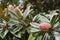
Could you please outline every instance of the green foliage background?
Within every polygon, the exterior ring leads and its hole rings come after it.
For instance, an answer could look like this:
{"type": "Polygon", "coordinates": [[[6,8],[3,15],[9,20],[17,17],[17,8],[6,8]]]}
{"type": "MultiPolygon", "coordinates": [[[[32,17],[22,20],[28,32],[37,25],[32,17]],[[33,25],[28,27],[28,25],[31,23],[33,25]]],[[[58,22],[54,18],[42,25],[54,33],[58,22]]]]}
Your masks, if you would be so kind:
{"type": "Polygon", "coordinates": [[[59,36],[60,36],[60,0],[1,0],[0,3],[0,40],[56,40],[56,38],[54,37],[59,36]],[[52,27],[50,28],[48,32],[41,31],[39,28],[40,21],[41,22],[49,22],[50,23],[52,27]],[[13,10],[9,10],[8,6],[9,8],[9,5],[12,5],[15,9],[17,7],[21,10],[17,12],[16,12],[13,10]],[[57,32],[57,34],[54,33],[57,32]],[[23,15],[20,15],[21,14],[23,15]],[[48,35],[49,34],[51,35],[48,35]]]}

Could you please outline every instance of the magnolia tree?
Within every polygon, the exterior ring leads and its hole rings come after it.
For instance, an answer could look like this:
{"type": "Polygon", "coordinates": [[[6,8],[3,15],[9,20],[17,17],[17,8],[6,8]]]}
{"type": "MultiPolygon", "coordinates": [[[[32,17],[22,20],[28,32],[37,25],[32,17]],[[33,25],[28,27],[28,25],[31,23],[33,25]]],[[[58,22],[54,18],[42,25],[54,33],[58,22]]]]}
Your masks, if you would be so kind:
{"type": "Polygon", "coordinates": [[[60,9],[59,11],[60,8],[60,4],[59,6],[60,0],[0,0],[0,40],[60,40],[55,37],[60,37],[59,34],[60,36],[60,9]]]}

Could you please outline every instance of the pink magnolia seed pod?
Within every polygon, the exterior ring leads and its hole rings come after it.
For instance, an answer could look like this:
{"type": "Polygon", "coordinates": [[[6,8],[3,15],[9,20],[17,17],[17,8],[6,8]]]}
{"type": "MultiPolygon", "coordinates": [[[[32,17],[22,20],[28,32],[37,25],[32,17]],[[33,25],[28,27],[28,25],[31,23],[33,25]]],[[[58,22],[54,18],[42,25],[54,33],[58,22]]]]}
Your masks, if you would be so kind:
{"type": "Polygon", "coordinates": [[[21,11],[17,6],[14,10],[17,14],[18,12],[18,15],[23,16],[22,12],[21,11]]]}
{"type": "Polygon", "coordinates": [[[14,12],[14,6],[13,5],[9,5],[8,8],[9,10],[13,10],[14,12]]]}
{"type": "Polygon", "coordinates": [[[19,12],[20,10],[17,6],[14,10],[15,12],[19,12]]]}
{"type": "Polygon", "coordinates": [[[43,31],[48,31],[50,29],[48,28],[52,28],[51,27],[50,23],[44,22],[43,22],[39,24],[39,28],[43,31]]]}

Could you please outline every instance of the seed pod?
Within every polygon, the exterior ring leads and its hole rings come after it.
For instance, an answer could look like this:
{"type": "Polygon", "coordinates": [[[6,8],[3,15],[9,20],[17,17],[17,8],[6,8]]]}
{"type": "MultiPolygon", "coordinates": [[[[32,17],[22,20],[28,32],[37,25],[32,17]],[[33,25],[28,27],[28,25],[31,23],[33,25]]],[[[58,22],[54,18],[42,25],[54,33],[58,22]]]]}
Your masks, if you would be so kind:
{"type": "Polygon", "coordinates": [[[9,5],[8,8],[10,10],[14,11],[14,6],[13,5],[9,5]]]}
{"type": "Polygon", "coordinates": [[[43,31],[48,31],[50,29],[48,28],[52,28],[51,27],[50,23],[45,22],[41,22],[43,23],[40,23],[39,28],[43,31]]]}
{"type": "Polygon", "coordinates": [[[14,10],[19,16],[23,16],[22,12],[21,11],[17,6],[14,10]]]}

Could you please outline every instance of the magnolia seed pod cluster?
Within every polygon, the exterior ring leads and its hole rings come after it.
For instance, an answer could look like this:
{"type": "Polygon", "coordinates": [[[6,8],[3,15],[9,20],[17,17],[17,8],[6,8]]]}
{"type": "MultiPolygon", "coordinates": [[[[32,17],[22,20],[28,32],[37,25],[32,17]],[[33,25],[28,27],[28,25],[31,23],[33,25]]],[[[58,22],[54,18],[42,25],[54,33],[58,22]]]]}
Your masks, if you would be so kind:
{"type": "Polygon", "coordinates": [[[17,13],[21,13],[19,14],[17,15],[23,16],[22,11],[17,7],[13,10],[17,13]]]}
{"type": "Polygon", "coordinates": [[[14,11],[14,6],[13,5],[9,5],[8,8],[10,10],[14,11]]]}
{"type": "Polygon", "coordinates": [[[52,28],[51,27],[50,23],[44,22],[43,22],[39,24],[39,29],[41,29],[41,31],[48,31],[50,29],[48,28],[52,28]]]}
{"type": "Polygon", "coordinates": [[[22,11],[17,7],[13,8],[15,7],[13,5],[9,5],[8,8],[10,11],[13,11],[17,13],[18,15],[23,16],[22,11]]]}

